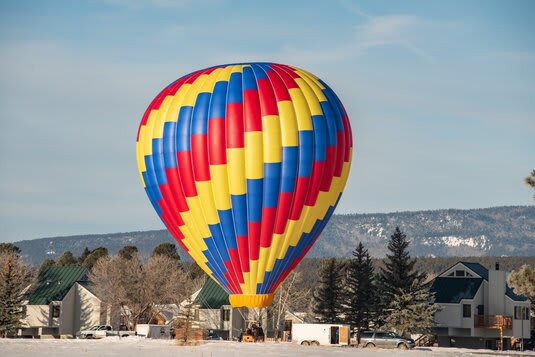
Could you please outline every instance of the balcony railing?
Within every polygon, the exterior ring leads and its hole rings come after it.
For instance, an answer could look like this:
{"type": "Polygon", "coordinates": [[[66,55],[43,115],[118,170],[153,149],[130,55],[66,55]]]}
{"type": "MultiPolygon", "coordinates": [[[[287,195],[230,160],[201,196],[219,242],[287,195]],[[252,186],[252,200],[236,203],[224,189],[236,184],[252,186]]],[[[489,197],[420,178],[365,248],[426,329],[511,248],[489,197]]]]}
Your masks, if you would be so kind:
{"type": "Polygon", "coordinates": [[[507,329],[512,329],[512,316],[496,315],[474,315],[474,328],[483,328],[498,329],[502,328],[507,329]]]}

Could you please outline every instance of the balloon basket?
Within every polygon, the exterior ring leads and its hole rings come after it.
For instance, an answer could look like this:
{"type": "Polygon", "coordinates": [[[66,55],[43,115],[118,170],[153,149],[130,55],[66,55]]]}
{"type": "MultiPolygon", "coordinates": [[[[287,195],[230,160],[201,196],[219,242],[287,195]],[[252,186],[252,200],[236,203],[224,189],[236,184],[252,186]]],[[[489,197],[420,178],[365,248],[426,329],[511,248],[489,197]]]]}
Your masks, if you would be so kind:
{"type": "Polygon", "coordinates": [[[235,308],[240,307],[266,307],[272,304],[273,298],[273,294],[249,294],[251,295],[246,294],[242,295],[243,294],[233,294],[229,296],[231,306],[235,308]]]}

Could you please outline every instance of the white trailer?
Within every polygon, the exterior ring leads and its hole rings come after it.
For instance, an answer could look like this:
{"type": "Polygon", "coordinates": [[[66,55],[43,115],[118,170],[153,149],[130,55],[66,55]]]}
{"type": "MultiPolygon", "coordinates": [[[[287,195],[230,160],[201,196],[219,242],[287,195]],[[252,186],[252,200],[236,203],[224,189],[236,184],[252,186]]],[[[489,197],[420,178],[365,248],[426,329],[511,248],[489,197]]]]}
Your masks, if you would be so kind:
{"type": "Polygon", "coordinates": [[[335,324],[318,324],[302,323],[304,324],[292,323],[291,339],[293,343],[304,345],[349,345],[349,325],[335,324]]]}
{"type": "Polygon", "coordinates": [[[170,334],[170,325],[142,324],[138,324],[136,327],[136,331],[138,336],[154,339],[169,339],[171,335],[170,334]]]}

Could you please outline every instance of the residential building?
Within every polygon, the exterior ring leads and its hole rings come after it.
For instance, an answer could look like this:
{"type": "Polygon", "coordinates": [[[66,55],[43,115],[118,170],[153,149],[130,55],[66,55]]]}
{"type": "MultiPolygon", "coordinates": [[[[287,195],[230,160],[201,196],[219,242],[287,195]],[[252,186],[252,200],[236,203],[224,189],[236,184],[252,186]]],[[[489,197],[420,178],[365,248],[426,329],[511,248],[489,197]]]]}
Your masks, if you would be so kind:
{"type": "Polygon", "coordinates": [[[434,315],[437,325],[435,329],[439,346],[453,346],[457,347],[498,349],[502,347],[506,349],[510,342],[511,337],[520,338],[530,338],[530,322],[529,317],[530,301],[523,297],[516,295],[507,284],[507,273],[499,269],[498,263],[494,270],[489,270],[480,264],[460,261],[444,271],[435,278],[431,285],[431,291],[435,293],[435,302],[440,306],[440,310],[434,315]]]}
{"type": "Polygon", "coordinates": [[[87,278],[88,269],[78,266],[53,266],[45,268],[40,274],[36,285],[31,287],[26,295],[25,308],[25,316],[22,320],[22,326],[19,330],[18,335],[24,337],[37,337],[41,338],[50,337],[74,337],[77,331],[99,324],[108,324],[110,320],[110,311],[95,294],[87,278]]]}
{"type": "Polygon", "coordinates": [[[207,279],[207,281],[199,291],[192,295],[191,299],[194,305],[193,320],[197,327],[207,330],[211,330],[224,339],[232,340],[240,335],[242,329],[246,327],[249,314],[249,309],[245,308],[234,308],[230,305],[228,293],[221,288],[216,282],[211,279],[207,279]]]}
{"type": "MultiPolygon", "coordinates": [[[[254,324],[260,324],[265,334],[266,338],[273,338],[275,333],[275,324],[271,309],[250,308],[244,307],[238,308],[234,308],[230,305],[228,293],[222,288],[212,279],[208,279],[201,289],[193,294],[188,300],[193,302],[190,314],[193,321],[192,326],[206,330],[211,330],[224,339],[232,340],[238,338],[242,331],[254,324]]],[[[293,324],[307,322],[315,322],[315,320],[310,318],[304,313],[285,311],[282,321],[280,321],[279,336],[285,339],[293,324]]],[[[181,315],[184,316],[186,308],[189,303],[184,302],[180,304],[182,312],[181,315]]]]}

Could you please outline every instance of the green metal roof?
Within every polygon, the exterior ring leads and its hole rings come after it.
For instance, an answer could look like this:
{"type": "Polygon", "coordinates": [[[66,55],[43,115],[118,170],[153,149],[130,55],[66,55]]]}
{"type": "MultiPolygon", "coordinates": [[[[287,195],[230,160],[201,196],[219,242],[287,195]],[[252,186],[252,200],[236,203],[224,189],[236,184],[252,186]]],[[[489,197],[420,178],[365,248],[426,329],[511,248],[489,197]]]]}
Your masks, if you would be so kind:
{"type": "Polygon", "coordinates": [[[47,305],[52,301],[61,301],[77,280],[84,280],[88,270],[84,267],[78,266],[52,266],[44,269],[39,276],[37,286],[28,293],[26,297],[29,301],[28,305],[47,305]]]}
{"type": "Polygon", "coordinates": [[[433,282],[430,290],[435,293],[435,303],[458,303],[463,299],[473,299],[482,283],[484,279],[480,278],[462,278],[440,277],[436,277],[433,282]]]}
{"type": "Polygon", "coordinates": [[[219,309],[223,305],[230,305],[229,296],[227,292],[219,285],[212,279],[208,278],[193,303],[199,305],[203,309],[219,309]]]}

